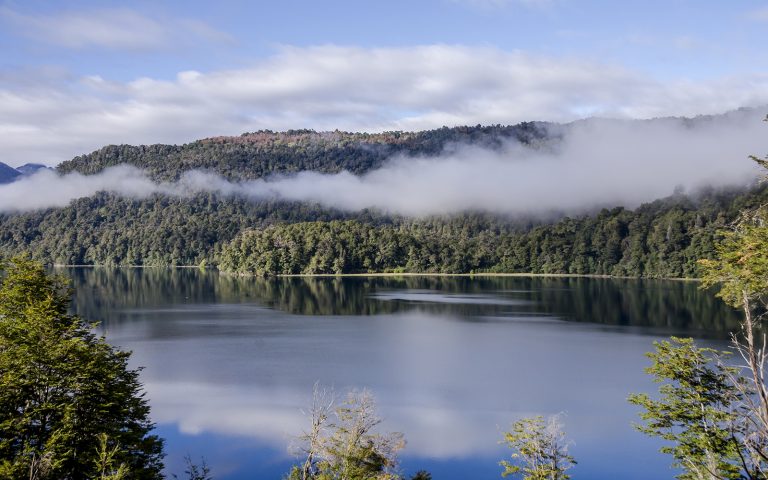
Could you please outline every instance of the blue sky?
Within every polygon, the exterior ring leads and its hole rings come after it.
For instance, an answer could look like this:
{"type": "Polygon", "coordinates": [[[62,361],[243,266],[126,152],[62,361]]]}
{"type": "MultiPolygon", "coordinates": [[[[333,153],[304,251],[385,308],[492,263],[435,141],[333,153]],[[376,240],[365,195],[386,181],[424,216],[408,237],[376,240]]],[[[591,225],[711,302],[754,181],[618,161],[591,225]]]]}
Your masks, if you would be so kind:
{"type": "Polygon", "coordinates": [[[349,1],[87,2],[0,1],[0,2],[0,138],[10,165],[33,161],[53,164],[110,143],[181,143],[205,136],[234,134],[260,129],[310,128],[377,131],[395,129],[411,130],[461,124],[512,123],[527,120],[567,121],[591,115],[638,118],[719,113],[736,108],[768,104],[768,51],[765,47],[768,1],[724,1],[424,0],[373,2],[349,1]]]}

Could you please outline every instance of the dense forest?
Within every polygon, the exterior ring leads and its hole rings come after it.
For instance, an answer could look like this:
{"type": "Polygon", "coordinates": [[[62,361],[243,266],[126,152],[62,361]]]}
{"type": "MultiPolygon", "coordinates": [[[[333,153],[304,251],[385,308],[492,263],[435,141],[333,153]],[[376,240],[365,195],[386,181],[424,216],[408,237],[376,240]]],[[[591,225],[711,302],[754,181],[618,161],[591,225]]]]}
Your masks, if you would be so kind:
{"type": "Polygon", "coordinates": [[[0,216],[0,255],[29,252],[34,259],[50,264],[129,265],[218,265],[229,272],[263,274],[402,272],[438,272],[442,273],[505,272],[557,273],[655,277],[689,277],[697,275],[696,259],[711,256],[718,231],[734,220],[740,209],[767,202],[768,193],[764,187],[749,192],[711,191],[692,197],[676,195],[633,209],[616,208],[574,218],[566,217],[552,223],[536,223],[529,219],[512,219],[477,213],[415,219],[384,215],[373,211],[343,212],[311,204],[250,200],[206,194],[188,198],[157,196],[142,200],[124,198],[104,193],[75,201],[63,208],[0,216]]]}
{"type": "MultiPolygon", "coordinates": [[[[740,210],[765,203],[768,193],[762,187],[747,191],[709,189],[692,195],[677,194],[633,209],[613,208],[573,217],[523,218],[468,212],[423,218],[409,218],[371,210],[349,212],[309,203],[248,199],[211,193],[180,197],[157,194],[140,200],[104,192],[75,200],[65,207],[21,213],[0,214],[0,255],[30,254],[33,259],[48,264],[83,265],[212,265],[229,272],[263,275],[321,273],[325,274],[384,272],[443,273],[497,272],[586,274],[649,277],[697,277],[697,258],[711,258],[718,231],[735,220],[740,210]]],[[[375,169],[393,155],[437,155],[463,143],[499,150],[510,140],[537,149],[555,148],[563,127],[541,123],[524,123],[512,126],[460,127],[418,132],[390,132],[375,134],[298,130],[278,133],[265,131],[202,140],[185,145],[109,146],[59,165],[59,172],[96,173],[110,166],[127,163],[143,169],[155,180],[173,180],[192,169],[208,169],[235,181],[308,170],[330,173],[345,170],[358,174],[375,169]]]]}
{"type": "Polygon", "coordinates": [[[91,175],[111,166],[128,164],[141,168],[156,180],[176,180],[183,172],[194,169],[203,169],[217,173],[231,180],[244,180],[308,170],[326,173],[335,173],[345,170],[355,174],[360,174],[379,167],[389,158],[396,155],[427,156],[438,155],[458,144],[469,144],[490,149],[499,149],[510,141],[536,146],[559,138],[559,126],[540,122],[526,122],[511,126],[485,126],[444,128],[417,132],[353,133],[336,131],[332,132],[316,132],[312,130],[290,130],[286,132],[261,131],[243,134],[238,137],[218,137],[205,139],[182,145],[153,145],[147,146],[111,145],[87,155],[83,155],[62,163],[57,168],[61,173],[78,172],[91,175]]]}
{"type": "Polygon", "coordinates": [[[66,207],[19,214],[0,215],[0,253],[7,256],[27,251],[35,259],[48,264],[106,265],[139,265],[152,266],[175,265],[199,265],[202,261],[213,262],[215,249],[219,242],[229,240],[245,228],[280,222],[295,222],[309,219],[326,220],[343,218],[343,214],[307,204],[260,202],[202,194],[187,199],[157,195],[142,201],[104,193],[93,196],[76,200],[66,207]]]}
{"type": "Polygon", "coordinates": [[[540,225],[524,230],[505,230],[504,226],[493,222],[469,222],[465,216],[449,219],[414,220],[378,226],[354,220],[273,225],[244,232],[223,247],[218,256],[223,271],[266,275],[389,272],[455,273],[480,272],[509,272],[559,274],[586,274],[647,277],[694,277],[698,275],[697,259],[712,257],[718,232],[737,217],[739,210],[764,203],[768,192],[763,188],[747,194],[724,192],[704,194],[695,201],[686,196],[677,195],[630,210],[622,208],[606,209],[595,215],[561,219],[557,223],[540,225]]]}

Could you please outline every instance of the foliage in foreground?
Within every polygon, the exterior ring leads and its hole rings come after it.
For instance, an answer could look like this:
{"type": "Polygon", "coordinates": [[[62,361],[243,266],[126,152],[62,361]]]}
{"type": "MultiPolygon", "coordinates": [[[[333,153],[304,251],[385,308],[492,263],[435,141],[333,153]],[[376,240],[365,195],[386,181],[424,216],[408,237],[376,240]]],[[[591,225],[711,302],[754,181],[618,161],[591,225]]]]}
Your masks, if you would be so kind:
{"type": "MultiPolygon", "coordinates": [[[[675,339],[656,344],[656,352],[650,354],[654,364],[647,370],[661,384],[659,401],[645,395],[633,395],[630,400],[646,409],[641,415],[647,424],[639,428],[646,433],[672,441],[674,445],[661,450],[673,455],[677,465],[684,470],[679,479],[736,479],[763,480],[768,478],[768,388],[764,377],[768,356],[766,336],[763,325],[768,306],[768,207],[764,206],[746,210],[718,246],[716,258],[701,260],[704,276],[703,287],[720,286],[719,296],[732,306],[741,309],[744,315],[740,331],[732,334],[732,345],[743,365],[727,366],[722,352],[695,347],[692,340],[675,339]]],[[[761,166],[768,167],[768,162],[757,160],[761,166]]]]}
{"type": "Polygon", "coordinates": [[[19,258],[3,265],[4,274],[0,288],[0,478],[12,480],[21,478],[74,480],[98,478],[125,479],[161,479],[163,441],[150,433],[153,427],[149,417],[149,407],[142,393],[137,371],[128,367],[129,354],[116,350],[92,333],[91,326],[78,317],[68,314],[70,293],[63,278],[48,276],[41,265],[19,258]]]}
{"type": "Polygon", "coordinates": [[[568,452],[568,445],[561,425],[557,416],[550,417],[547,422],[542,416],[520,419],[512,425],[511,431],[505,432],[503,442],[512,449],[512,462],[505,460],[499,463],[503,468],[502,477],[521,474],[523,480],[567,480],[571,478],[566,472],[576,464],[575,460],[568,452]]]}
{"type": "Polygon", "coordinates": [[[376,432],[376,427],[383,421],[378,415],[373,397],[368,391],[350,392],[342,403],[337,405],[335,397],[332,393],[315,387],[312,406],[309,412],[312,427],[298,438],[301,443],[299,450],[303,457],[301,463],[293,467],[287,477],[288,480],[342,480],[346,479],[375,480],[396,480],[401,478],[397,473],[397,453],[406,445],[402,434],[396,432],[384,434],[376,432]]]}
{"type": "Polygon", "coordinates": [[[653,376],[655,381],[662,384],[659,388],[659,398],[653,398],[646,394],[632,394],[628,401],[645,409],[640,416],[647,424],[636,426],[641,432],[667,440],[671,445],[662,447],[661,452],[672,455],[675,467],[684,470],[677,478],[688,480],[713,478],[732,479],[742,478],[739,465],[741,453],[734,429],[739,414],[737,407],[741,399],[739,391],[730,381],[739,373],[736,368],[723,366],[718,356],[723,353],[710,349],[697,347],[692,340],[672,337],[671,341],[654,342],[656,351],[647,354],[653,363],[645,372],[653,376]]]}
{"type": "MultiPolygon", "coordinates": [[[[373,396],[367,390],[350,392],[340,405],[334,393],[315,385],[311,408],[307,412],[310,422],[310,428],[297,438],[299,442],[296,451],[299,461],[286,476],[285,480],[400,480],[404,478],[398,471],[397,453],[406,445],[402,433],[381,433],[377,431],[382,419],[378,416],[373,396]]],[[[503,442],[512,449],[512,461],[505,460],[499,463],[504,469],[502,477],[521,474],[523,480],[567,480],[571,477],[566,472],[577,463],[568,452],[568,445],[558,416],[552,416],[546,422],[542,416],[521,419],[513,424],[511,431],[505,432],[503,442]]],[[[411,476],[409,480],[431,480],[431,474],[423,469],[411,476]]]]}
{"type": "MultiPolygon", "coordinates": [[[[213,480],[214,477],[211,474],[211,469],[203,457],[200,464],[195,463],[189,455],[184,457],[185,467],[184,475],[187,480],[213,480]]],[[[174,480],[179,478],[176,474],[172,474],[174,480]]]]}

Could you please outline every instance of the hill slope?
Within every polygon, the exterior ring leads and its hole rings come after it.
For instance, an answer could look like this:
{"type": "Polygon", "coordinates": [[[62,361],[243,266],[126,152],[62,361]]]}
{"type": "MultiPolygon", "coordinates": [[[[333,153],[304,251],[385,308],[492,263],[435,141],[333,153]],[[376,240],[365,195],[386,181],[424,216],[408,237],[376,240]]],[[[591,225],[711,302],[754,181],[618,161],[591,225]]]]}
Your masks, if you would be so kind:
{"type": "Polygon", "coordinates": [[[156,180],[175,180],[185,171],[195,169],[207,169],[232,180],[254,179],[273,174],[310,170],[326,173],[335,173],[344,170],[358,174],[377,168],[389,157],[400,154],[413,155],[437,155],[453,144],[471,144],[493,149],[499,148],[506,142],[512,140],[532,145],[552,137],[546,123],[530,122],[511,126],[483,126],[446,128],[417,132],[391,132],[376,134],[340,132],[317,132],[310,130],[295,130],[284,132],[261,131],[234,137],[209,138],[183,145],[152,145],[148,146],[112,145],[62,163],[56,168],[63,173],[75,171],[86,174],[96,173],[110,166],[126,163],[144,169],[156,180]]]}
{"type": "Polygon", "coordinates": [[[15,169],[4,163],[0,162],[0,184],[10,183],[14,181],[23,174],[15,169]]]}
{"type": "MultiPolygon", "coordinates": [[[[370,211],[346,212],[314,204],[241,198],[210,193],[175,198],[158,194],[140,200],[104,193],[76,200],[65,207],[15,214],[0,214],[0,256],[26,252],[45,263],[112,265],[171,265],[214,264],[232,272],[266,274],[289,273],[334,273],[394,271],[464,273],[472,271],[589,274],[660,277],[697,276],[696,259],[712,256],[718,230],[728,225],[742,208],[768,202],[768,190],[761,188],[750,191],[710,190],[691,197],[676,195],[632,209],[616,208],[551,222],[527,218],[511,218],[478,212],[414,219],[370,211]]],[[[358,174],[373,170],[393,155],[437,155],[460,143],[500,149],[511,139],[537,148],[558,140],[563,127],[540,123],[526,123],[513,126],[461,127],[418,132],[358,133],[301,131],[248,133],[241,136],[205,139],[185,145],[109,146],[59,165],[59,172],[95,173],[115,164],[127,163],[144,169],[156,180],[176,179],[191,169],[210,169],[230,179],[248,179],[306,170],[334,173],[345,170],[358,174]]]]}

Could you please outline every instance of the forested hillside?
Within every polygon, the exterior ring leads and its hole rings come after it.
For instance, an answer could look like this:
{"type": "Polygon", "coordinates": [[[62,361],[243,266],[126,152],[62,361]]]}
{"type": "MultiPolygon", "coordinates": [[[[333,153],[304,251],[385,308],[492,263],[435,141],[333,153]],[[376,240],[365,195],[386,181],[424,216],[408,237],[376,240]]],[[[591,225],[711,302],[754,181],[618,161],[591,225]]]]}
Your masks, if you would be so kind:
{"type": "MultiPolygon", "coordinates": [[[[711,257],[717,232],[734,220],[741,209],[768,201],[765,187],[748,192],[712,189],[689,196],[679,194],[629,210],[620,207],[578,216],[543,219],[497,216],[481,212],[465,212],[447,216],[409,218],[368,210],[352,212],[311,204],[200,193],[189,196],[168,196],[157,193],[141,200],[105,193],[75,200],[65,207],[0,215],[0,256],[28,252],[34,259],[50,264],[109,265],[218,265],[226,271],[261,275],[315,273],[418,272],[464,273],[475,272],[524,272],[656,277],[689,277],[697,275],[696,259],[711,257]]],[[[347,170],[358,175],[380,166],[393,155],[436,155],[462,143],[500,150],[511,139],[535,148],[546,148],[559,138],[558,126],[539,123],[525,123],[513,126],[461,127],[419,132],[358,133],[301,131],[248,133],[238,137],[211,138],[180,146],[110,146],[59,165],[59,172],[96,173],[110,166],[126,163],[137,166],[158,180],[176,179],[191,169],[212,170],[230,179],[241,180],[306,170],[330,173],[347,170]]]]}
{"type": "Polygon", "coordinates": [[[63,173],[75,171],[90,175],[113,165],[129,164],[142,168],[157,180],[175,180],[185,171],[196,169],[206,169],[232,180],[254,179],[273,174],[288,173],[309,170],[327,173],[334,173],[346,170],[355,174],[360,174],[380,166],[388,158],[396,154],[415,155],[436,155],[455,144],[469,144],[492,149],[502,147],[504,143],[511,140],[534,145],[555,135],[556,125],[534,122],[528,122],[510,126],[486,126],[445,128],[416,132],[388,132],[376,134],[339,132],[316,132],[312,130],[292,130],[285,132],[262,131],[244,134],[238,137],[216,137],[181,145],[153,145],[147,146],[111,145],[89,154],[76,157],[59,165],[58,170],[63,173]]]}
{"type": "Polygon", "coordinates": [[[587,274],[648,277],[694,277],[698,275],[697,259],[712,257],[718,232],[736,218],[740,209],[756,206],[768,201],[768,191],[763,188],[746,194],[708,192],[695,201],[686,196],[678,195],[630,210],[618,208],[576,218],[570,218],[524,230],[505,230],[502,225],[494,224],[468,226],[457,220],[406,221],[396,224],[378,226],[355,221],[313,222],[274,226],[246,231],[224,246],[219,256],[222,268],[227,271],[262,275],[293,274],[392,272],[456,273],[479,272],[509,272],[558,274],[587,274]]]}
{"type": "Polygon", "coordinates": [[[441,272],[445,273],[500,272],[565,273],[657,277],[688,277],[697,275],[696,259],[711,256],[717,231],[733,221],[741,208],[768,202],[768,192],[764,187],[751,192],[711,191],[694,199],[680,194],[630,210],[619,208],[545,224],[475,213],[420,219],[387,216],[371,211],[348,213],[310,204],[249,200],[204,193],[191,198],[176,198],[157,195],[144,200],[132,200],[104,193],[75,201],[65,208],[0,216],[0,255],[28,252],[36,259],[51,264],[146,265],[217,265],[231,272],[262,274],[399,272],[441,272]]]}
{"type": "Polygon", "coordinates": [[[313,205],[292,203],[256,202],[238,198],[223,198],[216,195],[201,194],[190,198],[171,197],[156,195],[144,200],[138,200],[102,193],[92,197],[76,200],[66,207],[20,214],[0,215],[0,255],[7,256],[28,251],[34,259],[50,264],[105,265],[197,265],[204,261],[213,262],[215,248],[221,242],[229,240],[242,230],[278,222],[296,222],[310,219],[325,220],[344,218],[342,214],[313,205]]]}

